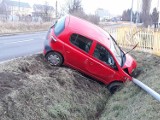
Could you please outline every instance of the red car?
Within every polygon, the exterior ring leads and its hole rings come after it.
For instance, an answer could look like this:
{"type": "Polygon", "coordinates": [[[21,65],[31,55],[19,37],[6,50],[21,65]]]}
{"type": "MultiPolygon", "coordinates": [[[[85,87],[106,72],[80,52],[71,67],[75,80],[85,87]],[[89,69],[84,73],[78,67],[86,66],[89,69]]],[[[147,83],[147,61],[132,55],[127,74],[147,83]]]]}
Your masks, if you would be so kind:
{"type": "Polygon", "coordinates": [[[64,65],[69,66],[98,80],[106,84],[110,92],[113,93],[127,80],[132,80],[131,76],[133,72],[137,65],[136,61],[128,54],[125,54],[118,45],[112,36],[108,33],[99,27],[91,23],[76,17],[69,15],[68,15],[61,18],[52,26],[48,32],[47,37],[45,42],[44,53],[45,56],[49,63],[55,66],[59,66],[64,65]]]}

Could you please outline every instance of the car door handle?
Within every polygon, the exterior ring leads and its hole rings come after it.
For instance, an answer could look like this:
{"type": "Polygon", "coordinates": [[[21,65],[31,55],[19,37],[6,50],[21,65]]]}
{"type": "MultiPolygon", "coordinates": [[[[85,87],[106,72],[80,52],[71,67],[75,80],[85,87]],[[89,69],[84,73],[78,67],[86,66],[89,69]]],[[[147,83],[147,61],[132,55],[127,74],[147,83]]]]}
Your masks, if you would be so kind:
{"type": "Polygon", "coordinates": [[[70,51],[65,51],[68,53],[70,53],[70,51]]]}
{"type": "Polygon", "coordinates": [[[84,64],[87,64],[88,63],[88,59],[87,58],[84,62],[84,64]]]}
{"type": "Polygon", "coordinates": [[[83,62],[86,64],[93,65],[93,62],[89,62],[89,60],[87,59],[83,62]]]}

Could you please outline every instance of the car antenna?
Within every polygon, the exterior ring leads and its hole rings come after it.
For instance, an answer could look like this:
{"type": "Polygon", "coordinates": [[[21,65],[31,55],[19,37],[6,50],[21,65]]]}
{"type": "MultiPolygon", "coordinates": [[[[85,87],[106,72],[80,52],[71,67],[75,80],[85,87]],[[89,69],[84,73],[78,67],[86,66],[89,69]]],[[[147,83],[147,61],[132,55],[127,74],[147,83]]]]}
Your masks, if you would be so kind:
{"type": "Polygon", "coordinates": [[[133,48],[124,54],[124,56],[133,50],[138,46],[139,42],[133,47],[133,48]]]}

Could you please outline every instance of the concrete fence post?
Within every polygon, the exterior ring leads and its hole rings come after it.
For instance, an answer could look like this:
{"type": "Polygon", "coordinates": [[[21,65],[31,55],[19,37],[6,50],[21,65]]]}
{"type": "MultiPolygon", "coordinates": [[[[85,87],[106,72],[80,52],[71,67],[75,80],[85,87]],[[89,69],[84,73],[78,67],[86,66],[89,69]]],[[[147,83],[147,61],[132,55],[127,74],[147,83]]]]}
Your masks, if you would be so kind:
{"type": "Polygon", "coordinates": [[[140,87],[144,90],[149,94],[154,97],[154,98],[160,102],[160,95],[149,87],[140,81],[134,78],[132,79],[133,83],[134,83],[140,87]]]}

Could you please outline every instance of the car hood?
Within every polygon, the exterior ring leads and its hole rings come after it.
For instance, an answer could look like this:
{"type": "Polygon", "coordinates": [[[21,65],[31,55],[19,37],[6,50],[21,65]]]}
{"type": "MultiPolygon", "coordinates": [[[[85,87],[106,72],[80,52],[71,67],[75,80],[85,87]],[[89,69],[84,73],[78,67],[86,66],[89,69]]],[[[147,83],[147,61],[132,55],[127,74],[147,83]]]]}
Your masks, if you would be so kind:
{"type": "Polygon", "coordinates": [[[131,74],[133,70],[137,67],[137,63],[134,58],[133,58],[128,54],[126,54],[126,60],[123,67],[121,68],[123,69],[127,68],[129,73],[130,74],[131,74]]]}

